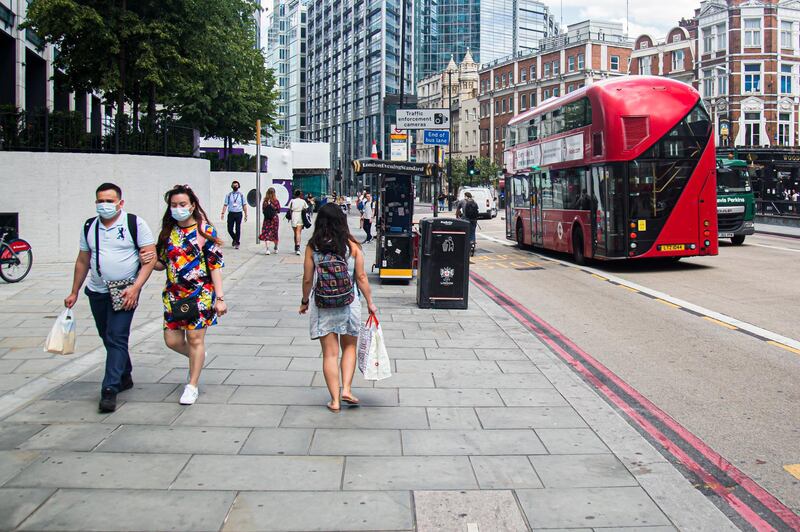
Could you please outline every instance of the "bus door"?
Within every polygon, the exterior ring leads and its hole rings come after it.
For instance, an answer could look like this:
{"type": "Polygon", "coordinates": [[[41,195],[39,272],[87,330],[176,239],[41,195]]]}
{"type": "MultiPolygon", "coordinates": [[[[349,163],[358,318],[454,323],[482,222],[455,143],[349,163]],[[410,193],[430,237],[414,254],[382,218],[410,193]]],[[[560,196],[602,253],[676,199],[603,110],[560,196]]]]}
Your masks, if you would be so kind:
{"type": "Polygon", "coordinates": [[[544,191],[551,190],[549,174],[547,171],[532,173],[531,208],[531,230],[532,244],[541,246],[543,244],[544,230],[543,199],[544,191]]]}
{"type": "Polygon", "coordinates": [[[591,210],[593,251],[595,256],[606,257],[626,257],[627,229],[624,200],[624,171],[619,165],[592,166],[591,179],[591,198],[592,206],[591,210]]]}

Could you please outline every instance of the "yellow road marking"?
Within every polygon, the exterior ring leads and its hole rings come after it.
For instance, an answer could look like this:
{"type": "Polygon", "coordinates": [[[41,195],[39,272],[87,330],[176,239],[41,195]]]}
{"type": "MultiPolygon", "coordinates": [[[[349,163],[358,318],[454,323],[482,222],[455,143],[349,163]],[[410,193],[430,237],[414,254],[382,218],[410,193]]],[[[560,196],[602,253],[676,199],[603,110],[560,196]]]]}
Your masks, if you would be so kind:
{"type": "Polygon", "coordinates": [[[731,330],[735,330],[738,328],[737,327],[713,318],[707,316],[703,316],[703,319],[729,329],[731,330]]]}
{"type": "Polygon", "coordinates": [[[603,281],[607,281],[608,279],[605,277],[601,276],[597,274],[592,273],[591,275],[594,277],[603,281]]]}
{"type": "Polygon", "coordinates": [[[639,290],[633,288],[621,284],[617,286],[621,287],[634,293],[639,293],[639,290]]]}
{"type": "Polygon", "coordinates": [[[767,343],[774,346],[781,348],[796,354],[800,355],[800,350],[786,345],[775,341],[768,340],[767,343]]]}
{"type": "Polygon", "coordinates": [[[800,464],[791,464],[789,465],[784,465],[783,468],[790,474],[799,480],[800,480],[800,464]]]}
{"type": "Polygon", "coordinates": [[[678,309],[680,308],[680,306],[664,300],[662,299],[657,298],[654,300],[663,304],[673,308],[678,309]]]}

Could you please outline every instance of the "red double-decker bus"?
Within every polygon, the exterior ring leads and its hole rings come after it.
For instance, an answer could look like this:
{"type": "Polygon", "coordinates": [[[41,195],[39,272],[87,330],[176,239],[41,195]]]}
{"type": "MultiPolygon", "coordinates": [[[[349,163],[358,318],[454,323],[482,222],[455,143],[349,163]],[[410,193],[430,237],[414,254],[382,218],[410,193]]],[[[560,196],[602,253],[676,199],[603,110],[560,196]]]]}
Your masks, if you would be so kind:
{"type": "Polygon", "coordinates": [[[509,122],[505,153],[506,215],[506,236],[522,245],[530,245],[573,254],[576,263],[583,263],[586,258],[606,259],[679,257],[717,254],[716,160],[711,123],[698,92],[688,85],[665,78],[638,76],[597,82],[557,99],[547,101],[509,122]]]}

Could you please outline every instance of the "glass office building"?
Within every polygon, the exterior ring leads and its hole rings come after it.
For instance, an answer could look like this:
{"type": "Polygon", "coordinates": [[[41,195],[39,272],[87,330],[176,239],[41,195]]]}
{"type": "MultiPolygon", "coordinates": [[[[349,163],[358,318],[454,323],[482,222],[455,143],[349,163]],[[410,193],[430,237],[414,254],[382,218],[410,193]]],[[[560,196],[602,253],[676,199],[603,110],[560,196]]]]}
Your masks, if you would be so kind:
{"type": "Polygon", "coordinates": [[[488,63],[515,53],[524,53],[537,48],[539,40],[558,34],[558,25],[546,5],[538,0],[416,0],[415,41],[415,79],[420,80],[444,70],[452,55],[459,62],[469,49],[477,63],[488,63]]]}
{"type": "Polygon", "coordinates": [[[292,142],[306,140],[307,136],[306,119],[306,23],[307,15],[306,0],[278,0],[265,18],[267,27],[265,54],[267,67],[274,70],[278,99],[276,103],[279,129],[271,132],[267,141],[268,145],[283,147],[292,142]]]}
{"type": "MultiPolygon", "coordinates": [[[[308,59],[307,98],[307,117],[310,140],[331,143],[331,172],[335,175],[340,168],[345,179],[343,190],[351,190],[355,183],[352,178],[350,161],[369,156],[373,140],[385,158],[389,158],[389,131],[395,119],[399,101],[401,69],[400,57],[401,53],[401,0],[316,0],[308,5],[307,55],[308,59]]],[[[414,10],[413,0],[402,0],[406,2],[405,91],[405,103],[411,106],[415,100],[413,85],[413,42],[412,25],[414,10]]]]}

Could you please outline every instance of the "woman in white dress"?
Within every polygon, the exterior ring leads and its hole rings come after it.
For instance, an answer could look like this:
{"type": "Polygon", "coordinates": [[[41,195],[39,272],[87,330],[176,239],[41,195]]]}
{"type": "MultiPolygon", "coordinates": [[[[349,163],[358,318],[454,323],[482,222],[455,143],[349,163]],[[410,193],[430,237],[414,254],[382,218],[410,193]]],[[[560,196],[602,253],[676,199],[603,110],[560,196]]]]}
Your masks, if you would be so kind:
{"type": "Polygon", "coordinates": [[[296,256],[301,254],[300,250],[301,234],[304,227],[303,220],[303,211],[309,207],[306,201],[303,199],[301,190],[294,190],[293,198],[288,205],[288,207],[290,218],[290,223],[294,233],[294,239],[296,256]]]}

